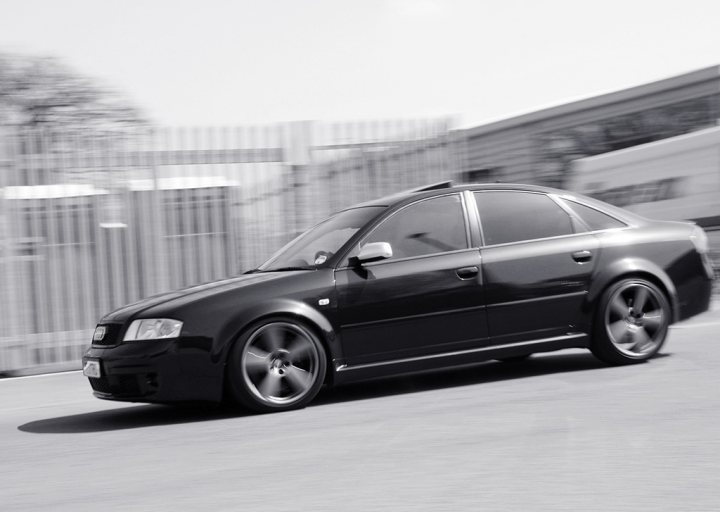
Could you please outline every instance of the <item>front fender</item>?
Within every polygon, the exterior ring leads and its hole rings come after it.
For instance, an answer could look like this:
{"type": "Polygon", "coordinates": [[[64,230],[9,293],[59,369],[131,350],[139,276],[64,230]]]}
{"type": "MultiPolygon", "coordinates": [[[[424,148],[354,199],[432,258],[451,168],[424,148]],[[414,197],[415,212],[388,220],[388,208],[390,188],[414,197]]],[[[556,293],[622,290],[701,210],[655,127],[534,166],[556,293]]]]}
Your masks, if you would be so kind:
{"type": "Polygon", "coordinates": [[[679,317],[679,309],[677,291],[675,286],[665,270],[650,260],[638,257],[630,257],[617,260],[602,268],[593,279],[587,297],[588,308],[592,308],[597,302],[604,291],[611,283],[627,276],[645,277],[652,281],[658,281],[666,291],[672,308],[673,322],[678,321],[679,317]]]}
{"type": "Polygon", "coordinates": [[[315,328],[326,348],[329,362],[341,356],[341,348],[335,329],[325,313],[320,311],[301,301],[285,298],[275,298],[252,305],[244,308],[226,322],[218,333],[214,350],[216,359],[225,362],[232,347],[238,336],[253,324],[265,318],[280,316],[295,318],[315,328]]]}

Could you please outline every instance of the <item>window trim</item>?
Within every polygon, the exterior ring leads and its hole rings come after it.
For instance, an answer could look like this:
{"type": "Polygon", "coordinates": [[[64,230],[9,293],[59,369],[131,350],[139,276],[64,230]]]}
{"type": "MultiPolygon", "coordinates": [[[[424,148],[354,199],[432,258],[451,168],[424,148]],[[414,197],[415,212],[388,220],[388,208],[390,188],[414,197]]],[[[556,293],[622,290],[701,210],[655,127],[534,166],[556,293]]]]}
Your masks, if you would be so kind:
{"type": "Polygon", "coordinates": [[[484,236],[482,226],[480,219],[479,210],[475,199],[474,190],[465,190],[463,193],[465,200],[468,206],[468,220],[470,220],[471,234],[471,246],[477,248],[482,247],[484,243],[484,236]]]}
{"type": "Polygon", "coordinates": [[[451,192],[422,198],[403,205],[392,211],[370,228],[355,242],[350,245],[339,260],[340,264],[335,270],[342,270],[354,268],[352,265],[344,265],[342,264],[348,257],[355,247],[359,247],[370,236],[387,221],[405,209],[423,202],[443,197],[454,196],[459,197],[462,211],[462,217],[465,228],[465,239],[466,247],[449,251],[442,251],[434,253],[400,258],[392,258],[364,265],[365,266],[374,266],[381,264],[412,260],[417,259],[431,257],[476,249],[472,243],[468,206],[463,191],[453,191],[451,192]]]}
{"type": "Polygon", "coordinates": [[[571,224],[574,230],[576,223],[579,228],[583,228],[585,230],[581,233],[588,233],[592,231],[584,220],[565,203],[558,198],[556,194],[548,193],[548,197],[552,200],[564,211],[570,216],[571,220],[571,224]]]}
{"type": "MultiPolygon", "coordinates": [[[[363,264],[363,268],[371,268],[377,266],[397,263],[431,258],[467,252],[475,252],[479,249],[475,247],[469,247],[467,248],[454,250],[414,256],[410,256],[402,258],[393,258],[370,262],[363,264]]],[[[335,269],[338,270],[343,270],[352,269],[352,266],[345,266],[335,269]]]]}

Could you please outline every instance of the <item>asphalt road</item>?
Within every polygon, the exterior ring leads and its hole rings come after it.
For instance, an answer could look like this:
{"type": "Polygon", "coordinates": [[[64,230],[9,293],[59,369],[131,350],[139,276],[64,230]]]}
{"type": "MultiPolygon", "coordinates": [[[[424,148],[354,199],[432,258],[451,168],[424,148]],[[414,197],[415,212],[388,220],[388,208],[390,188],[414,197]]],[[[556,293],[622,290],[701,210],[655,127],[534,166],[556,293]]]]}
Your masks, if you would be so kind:
{"type": "Polygon", "coordinates": [[[223,510],[246,511],[497,510],[720,511],[720,311],[716,310],[673,328],[663,356],[633,367],[606,367],[582,351],[537,356],[524,363],[509,364],[495,362],[455,371],[355,385],[323,392],[315,404],[302,411],[270,415],[245,415],[224,411],[113,403],[93,398],[80,372],[0,380],[0,510],[223,510]]]}

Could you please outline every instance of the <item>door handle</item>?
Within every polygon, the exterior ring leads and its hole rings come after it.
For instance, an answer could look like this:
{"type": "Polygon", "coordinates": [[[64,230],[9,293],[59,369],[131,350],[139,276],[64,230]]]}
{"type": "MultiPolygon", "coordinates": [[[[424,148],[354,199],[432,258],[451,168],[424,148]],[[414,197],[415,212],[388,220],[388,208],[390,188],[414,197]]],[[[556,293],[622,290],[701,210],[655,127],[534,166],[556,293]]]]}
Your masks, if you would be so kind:
{"type": "Polygon", "coordinates": [[[572,252],[572,257],[576,262],[580,263],[584,263],[590,261],[592,258],[592,254],[590,251],[586,250],[580,250],[582,251],[577,251],[573,253],[572,252]]]}
{"type": "Polygon", "coordinates": [[[457,269],[456,272],[457,276],[461,279],[470,279],[477,276],[479,272],[478,266],[468,266],[470,267],[465,267],[457,269]]]}

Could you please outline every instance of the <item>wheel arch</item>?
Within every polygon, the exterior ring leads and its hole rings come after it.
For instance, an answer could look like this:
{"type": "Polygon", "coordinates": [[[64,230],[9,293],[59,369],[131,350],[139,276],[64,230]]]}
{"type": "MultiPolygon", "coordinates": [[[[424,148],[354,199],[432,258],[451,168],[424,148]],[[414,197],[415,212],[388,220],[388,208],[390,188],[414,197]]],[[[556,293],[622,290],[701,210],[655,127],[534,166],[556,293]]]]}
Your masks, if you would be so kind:
{"type": "Polygon", "coordinates": [[[287,299],[279,299],[246,308],[226,324],[221,338],[225,340],[221,345],[219,355],[223,365],[223,382],[227,377],[227,368],[230,354],[234,346],[242,336],[254,327],[271,318],[281,318],[296,321],[312,331],[319,339],[327,358],[326,373],[324,377],[325,382],[331,382],[334,375],[332,361],[340,356],[340,347],[334,327],[325,315],[303,302],[287,299]]]}
{"type": "Polygon", "coordinates": [[[671,324],[679,320],[679,304],[677,291],[673,282],[665,271],[655,263],[643,258],[625,258],[616,261],[604,268],[593,281],[588,293],[587,299],[590,315],[593,316],[597,305],[605,290],[620,280],[635,277],[645,279],[659,287],[670,303],[672,315],[671,324]]]}

